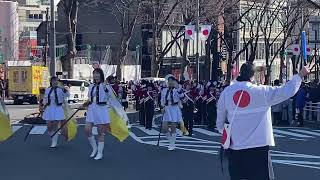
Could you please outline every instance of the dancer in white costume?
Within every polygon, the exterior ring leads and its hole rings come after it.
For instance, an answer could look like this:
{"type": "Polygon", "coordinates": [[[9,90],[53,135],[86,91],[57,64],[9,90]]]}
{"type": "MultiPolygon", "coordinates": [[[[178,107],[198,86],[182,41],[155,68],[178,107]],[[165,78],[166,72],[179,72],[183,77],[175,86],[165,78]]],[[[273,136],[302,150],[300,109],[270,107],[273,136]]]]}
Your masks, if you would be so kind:
{"type": "Polygon", "coordinates": [[[181,100],[184,96],[183,92],[181,88],[179,90],[177,81],[173,76],[169,76],[168,78],[167,76],[168,84],[168,88],[164,88],[161,93],[161,105],[164,111],[163,120],[162,131],[166,133],[166,136],[169,142],[169,145],[168,150],[172,152],[175,148],[176,134],[177,136],[176,129],[177,125],[182,121],[182,113],[179,105],[181,100]]]}
{"type": "Polygon", "coordinates": [[[96,157],[93,159],[98,160],[102,159],[103,155],[104,143],[104,137],[107,132],[110,132],[110,119],[109,114],[108,103],[112,97],[112,93],[109,87],[104,81],[104,72],[98,68],[93,71],[94,84],[90,85],[88,95],[89,101],[83,105],[84,107],[88,106],[86,121],[85,131],[89,141],[92,147],[92,152],[90,156],[91,158],[96,157]],[[98,146],[97,146],[95,138],[92,133],[92,129],[94,125],[97,126],[98,132],[98,146]]]}
{"type": "MultiPolygon", "coordinates": [[[[45,109],[42,117],[47,123],[48,132],[51,137],[55,131],[59,129],[58,128],[59,123],[62,124],[64,123],[66,118],[65,117],[62,105],[64,101],[64,99],[70,96],[70,94],[67,88],[62,88],[58,87],[58,78],[56,77],[51,77],[50,82],[50,87],[45,90],[45,95],[43,101],[44,106],[45,104],[45,109]]],[[[56,133],[51,139],[51,148],[55,148],[57,145],[59,133],[56,133]]],[[[67,129],[67,127],[63,127],[65,128],[62,128],[62,134],[67,138],[68,138],[67,129]]]]}

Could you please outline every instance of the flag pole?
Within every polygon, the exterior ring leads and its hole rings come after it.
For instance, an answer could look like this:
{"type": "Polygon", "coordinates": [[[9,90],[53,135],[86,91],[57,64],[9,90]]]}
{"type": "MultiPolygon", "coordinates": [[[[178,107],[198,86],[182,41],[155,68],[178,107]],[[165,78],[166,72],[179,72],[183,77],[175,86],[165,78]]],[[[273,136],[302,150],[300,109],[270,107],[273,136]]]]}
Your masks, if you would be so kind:
{"type": "Polygon", "coordinates": [[[196,55],[197,71],[197,79],[199,83],[200,79],[200,68],[199,57],[200,59],[199,54],[199,15],[200,17],[199,11],[200,7],[199,7],[200,5],[199,0],[197,0],[196,15],[196,33],[197,31],[196,36],[196,55]]]}

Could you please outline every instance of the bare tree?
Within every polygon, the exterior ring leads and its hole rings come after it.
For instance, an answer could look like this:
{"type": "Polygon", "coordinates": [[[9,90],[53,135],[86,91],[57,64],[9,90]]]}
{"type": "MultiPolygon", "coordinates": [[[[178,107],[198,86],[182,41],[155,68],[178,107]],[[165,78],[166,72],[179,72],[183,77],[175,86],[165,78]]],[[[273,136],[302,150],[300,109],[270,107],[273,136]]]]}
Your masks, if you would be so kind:
{"type": "Polygon", "coordinates": [[[113,0],[113,3],[112,12],[121,30],[120,47],[119,56],[119,60],[117,66],[117,77],[121,77],[122,66],[123,66],[126,57],[128,53],[128,48],[132,37],[133,31],[137,23],[137,20],[140,14],[140,9],[142,0],[113,0]]]}
{"type": "Polygon", "coordinates": [[[79,5],[79,1],[77,0],[61,0],[60,4],[62,5],[66,19],[67,33],[66,37],[67,41],[67,51],[66,55],[62,56],[61,59],[62,66],[62,70],[68,72],[68,78],[73,78],[73,61],[76,54],[75,43],[76,36],[77,22],[77,18],[79,5]]]}
{"type": "MultiPolygon", "coordinates": [[[[271,76],[272,66],[275,60],[279,60],[278,59],[280,55],[280,81],[284,80],[283,79],[283,74],[282,70],[284,66],[284,58],[285,49],[295,41],[289,39],[293,36],[295,27],[297,26],[298,22],[304,20],[301,23],[299,32],[301,32],[307,22],[309,16],[313,13],[313,9],[307,9],[301,13],[301,9],[306,8],[306,4],[301,1],[298,1],[294,4],[289,4],[289,1],[280,1],[274,1],[272,5],[269,5],[268,9],[268,13],[266,13],[264,23],[260,24],[260,30],[263,36],[265,56],[266,69],[265,84],[271,84],[271,76]],[[275,48],[275,44],[279,45],[277,49],[275,48]],[[303,20],[301,14],[303,14],[303,20]]],[[[294,38],[296,41],[300,36],[294,38]]]]}
{"type": "Polygon", "coordinates": [[[156,32],[152,34],[152,51],[151,72],[151,76],[155,77],[159,77],[160,65],[163,58],[168,52],[172,47],[175,42],[173,41],[163,50],[159,50],[161,40],[162,31],[165,29],[170,29],[171,23],[168,21],[172,20],[177,11],[177,7],[181,2],[181,0],[151,0],[142,3],[142,9],[141,14],[145,14],[142,17],[141,23],[147,23],[152,25],[152,32],[156,32]]]}

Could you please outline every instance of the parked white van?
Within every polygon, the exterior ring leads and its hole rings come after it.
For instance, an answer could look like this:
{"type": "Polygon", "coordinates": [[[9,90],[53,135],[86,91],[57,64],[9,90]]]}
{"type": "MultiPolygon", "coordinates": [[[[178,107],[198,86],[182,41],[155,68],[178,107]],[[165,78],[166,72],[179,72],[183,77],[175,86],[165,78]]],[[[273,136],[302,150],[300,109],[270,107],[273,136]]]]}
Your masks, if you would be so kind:
{"type": "Polygon", "coordinates": [[[87,97],[89,89],[89,82],[85,80],[71,79],[61,79],[59,80],[64,86],[68,86],[70,89],[70,96],[68,100],[69,104],[71,102],[75,103],[81,101],[87,100],[88,97],[87,97]]]}

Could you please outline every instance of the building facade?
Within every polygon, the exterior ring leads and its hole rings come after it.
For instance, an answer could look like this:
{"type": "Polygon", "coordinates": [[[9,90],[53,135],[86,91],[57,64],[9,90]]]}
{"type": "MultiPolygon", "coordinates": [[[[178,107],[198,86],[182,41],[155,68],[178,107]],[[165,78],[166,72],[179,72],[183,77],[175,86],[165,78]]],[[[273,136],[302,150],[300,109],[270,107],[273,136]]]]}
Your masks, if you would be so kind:
{"type": "Polygon", "coordinates": [[[19,34],[19,30],[18,7],[18,3],[9,1],[0,1],[0,57],[1,63],[18,60],[18,54],[19,34]]]}

